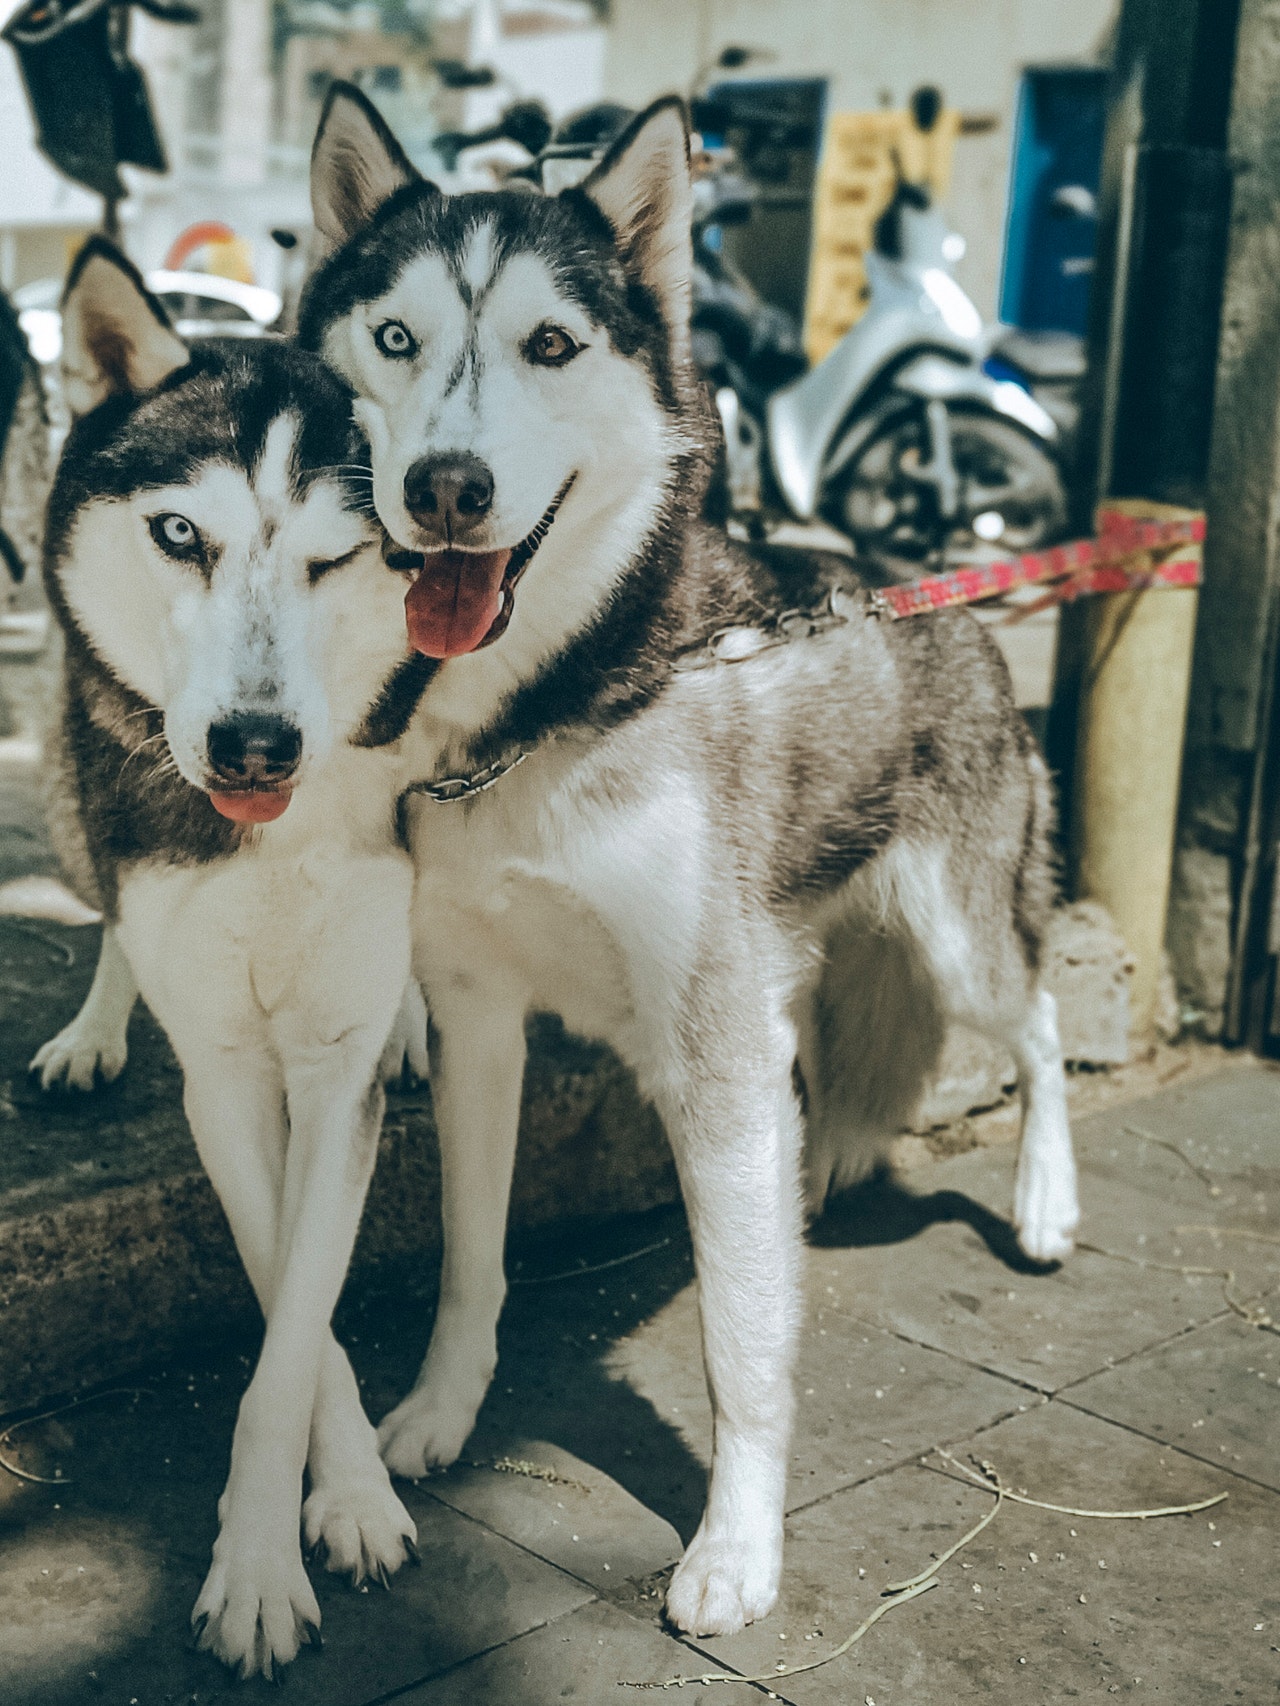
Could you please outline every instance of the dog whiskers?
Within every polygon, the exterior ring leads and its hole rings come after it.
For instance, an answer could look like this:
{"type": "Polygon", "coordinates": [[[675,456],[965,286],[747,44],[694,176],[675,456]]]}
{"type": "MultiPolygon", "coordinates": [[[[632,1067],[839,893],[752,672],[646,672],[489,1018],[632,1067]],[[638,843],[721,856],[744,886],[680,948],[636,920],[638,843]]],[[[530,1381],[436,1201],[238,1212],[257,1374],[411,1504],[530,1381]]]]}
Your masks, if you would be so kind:
{"type": "Polygon", "coordinates": [[[149,748],[167,739],[163,730],[149,736],[129,751],[121,767],[117,781],[118,785],[130,763],[149,748]]]}

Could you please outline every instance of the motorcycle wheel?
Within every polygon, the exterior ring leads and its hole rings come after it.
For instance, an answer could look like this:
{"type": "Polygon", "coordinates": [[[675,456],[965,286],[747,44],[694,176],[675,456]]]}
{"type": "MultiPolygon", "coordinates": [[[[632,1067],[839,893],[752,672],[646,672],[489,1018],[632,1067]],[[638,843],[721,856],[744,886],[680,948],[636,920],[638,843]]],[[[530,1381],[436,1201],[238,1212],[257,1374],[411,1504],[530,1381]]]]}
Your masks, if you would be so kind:
{"type": "Polygon", "coordinates": [[[852,537],[860,550],[917,559],[941,551],[987,546],[1015,555],[1040,549],[1062,535],[1066,522],[1066,498],[1056,463],[1030,436],[999,417],[983,413],[951,411],[949,415],[952,454],[959,480],[959,510],[949,523],[940,515],[936,488],[916,472],[929,457],[923,413],[912,408],[892,417],[822,494],[819,507],[824,520],[852,537]]]}

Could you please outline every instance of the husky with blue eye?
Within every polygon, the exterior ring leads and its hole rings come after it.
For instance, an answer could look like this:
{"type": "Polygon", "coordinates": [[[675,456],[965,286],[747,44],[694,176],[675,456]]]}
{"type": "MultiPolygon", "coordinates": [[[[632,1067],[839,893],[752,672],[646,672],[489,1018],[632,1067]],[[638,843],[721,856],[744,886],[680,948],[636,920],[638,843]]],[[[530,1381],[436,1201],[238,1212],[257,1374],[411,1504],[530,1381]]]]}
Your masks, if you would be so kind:
{"type": "Polygon", "coordinates": [[[316,357],[272,341],[187,349],[119,253],[94,239],[77,260],[64,305],[64,385],[75,418],[49,502],[45,576],[66,640],[53,827],[67,869],[110,926],[94,991],[72,1049],[100,1061],[102,1040],[119,1035],[138,988],[169,1036],[184,1073],[186,1115],[267,1320],[263,1352],[239,1412],[211,1568],[192,1615],[200,1643],[243,1674],[275,1674],[320,1622],[299,1539],[326,1549],[329,1568],[385,1581],[415,1544],[414,1524],[392,1488],[348,1362],[330,1332],[376,1150],[384,1100],[378,1068],[409,973],[412,865],[396,834],[396,801],[404,783],[398,742],[431,666],[406,644],[403,575],[387,567],[368,501],[366,450],[353,428],[349,390],[316,357]]]}
{"type": "Polygon", "coordinates": [[[1013,1213],[1023,1250],[1046,1261],[1068,1254],[1079,1214],[1054,1003],[1039,981],[1039,955],[1052,897],[1049,779],[1017,713],[1000,653],[967,614],[892,625],[859,589],[843,595],[843,618],[792,644],[761,645],[786,598],[766,564],[701,521],[711,430],[690,359],[690,173],[684,109],[665,100],[641,116],[582,184],[553,197],[513,191],[450,197],[423,181],[357,90],[332,92],[313,151],[312,206],[326,252],[301,303],[300,336],[348,377],[371,448],[374,504],[413,580],[406,599],[408,637],[433,670],[406,737],[417,776],[404,810],[417,872],[414,961],[433,1017],[433,1094],[442,1148],[445,1254],[439,1314],[417,1385],[380,1425],[383,1460],[407,1477],[458,1457],[494,1370],[504,1231],[530,1009],[548,1009],[619,1051],[663,1116],[675,1152],[694,1243],[715,1434],[707,1510],[668,1590],[668,1615],[694,1634],[729,1632],[769,1611],[779,1587],[805,1210],[869,1167],[912,1108],[952,1018],[1003,1040],[1017,1059],[1025,1114],[1013,1213]],[[714,635],[722,662],[700,668],[714,635]]]}

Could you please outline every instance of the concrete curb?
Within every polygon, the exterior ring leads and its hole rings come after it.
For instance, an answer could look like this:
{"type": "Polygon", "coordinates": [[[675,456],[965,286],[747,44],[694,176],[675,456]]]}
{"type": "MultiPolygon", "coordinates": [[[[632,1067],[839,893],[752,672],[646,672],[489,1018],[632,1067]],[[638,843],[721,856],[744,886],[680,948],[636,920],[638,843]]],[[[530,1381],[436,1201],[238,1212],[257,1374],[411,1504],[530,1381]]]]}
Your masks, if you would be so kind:
{"type": "MultiPolygon", "coordinates": [[[[144,1363],[169,1356],[217,1324],[253,1319],[255,1307],[219,1205],[198,1164],[183,1118],[179,1075],[163,1041],[145,1014],[134,1018],[130,1066],[119,1083],[91,1095],[44,1095],[26,1078],[25,1065],[37,1043],[67,1021],[87,984],[97,949],[97,932],[43,924],[18,934],[9,922],[0,1009],[0,1412],[126,1375],[144,1363]]],[[[511,1215],[516,1232],[656,1207],[677,1197],[675,1170],[660,1122],[610,1052],[567,1036],[554,1020],[533,1023],[511,1215]]],[[[394,1257],[431,1257],[439,1248],[439,1167],[429,1090],[390,1095],[376,1172],[357,1247],[354,1272],[394,1257]]]]}

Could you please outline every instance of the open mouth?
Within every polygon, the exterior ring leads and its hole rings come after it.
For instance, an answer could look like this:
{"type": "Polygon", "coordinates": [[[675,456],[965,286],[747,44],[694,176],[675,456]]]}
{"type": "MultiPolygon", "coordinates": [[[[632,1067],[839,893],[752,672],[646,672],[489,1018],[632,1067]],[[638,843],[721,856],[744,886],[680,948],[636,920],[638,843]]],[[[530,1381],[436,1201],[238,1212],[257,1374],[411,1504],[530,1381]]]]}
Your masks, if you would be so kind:
{"type": "Polygon", "coordinates": [[[244,824],[258,824],[274,821],[283,815],[291,800],[292,788],[287,785],[271,785],[262,784],[232,791],[209,791],[208,798],[216,811],[233,822],[244,824]]]}
{"type": "Polygon", "coordinates": [[[495,642],[506,630],[513,611],[516,586],[549,531],[577,476],[571,473],[533,530],[516,547],[491,551],[470,551],[453,548],[420,553],[404,550],[388,539],[384,544],[383,559],[391,569],[412,571],[416,576],[404,599],[409,642],[425,656],[444,659],[473,652],[495,642]]]}

